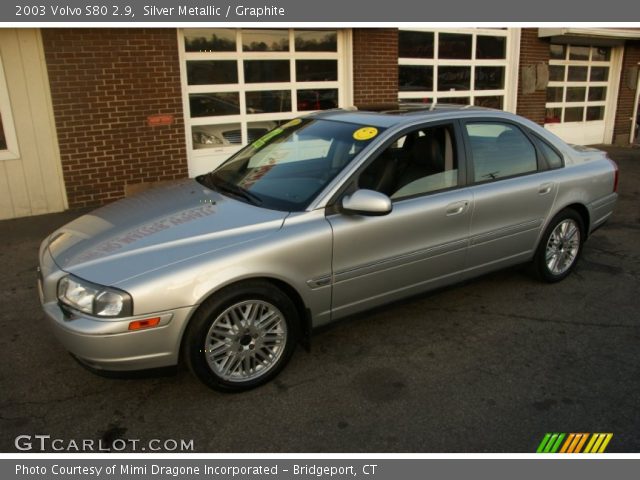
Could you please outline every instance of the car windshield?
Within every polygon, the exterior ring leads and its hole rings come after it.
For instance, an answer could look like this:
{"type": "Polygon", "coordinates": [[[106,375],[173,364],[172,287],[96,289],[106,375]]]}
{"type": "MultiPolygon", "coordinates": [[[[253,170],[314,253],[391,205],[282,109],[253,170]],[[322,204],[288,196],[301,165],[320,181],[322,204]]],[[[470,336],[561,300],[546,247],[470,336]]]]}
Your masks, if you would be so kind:
{"type": "Polygon", "coordinates": [[[305,119],[295,119],[269,132],[240,151],[215,170],[198,178],[201,183],[222,193],[252,204],[271,209],[289,211],[300,211],[305,209],[309,204],[358,153],[372,141],[384,129],[336,121],[309,118],[305,119]]]}

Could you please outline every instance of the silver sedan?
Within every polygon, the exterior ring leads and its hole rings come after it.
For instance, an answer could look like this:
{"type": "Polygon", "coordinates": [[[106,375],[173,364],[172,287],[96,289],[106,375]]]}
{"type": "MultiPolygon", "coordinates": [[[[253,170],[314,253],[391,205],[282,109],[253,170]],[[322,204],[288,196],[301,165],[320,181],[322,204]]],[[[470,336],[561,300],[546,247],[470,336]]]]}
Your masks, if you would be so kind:
{"type": "Polygon", "coordinates": [[[576,265],[585,239],[611,216],[617,197],[618,167],[600,150],[569,146],[538,125],[515,115],[486,109],[444,107],[393,112],[327,111],[292,120],[254,141],[209,174],[185,180],[107,205],[66,225],[46,238],[40,248],[39,286],[43,308],[58,338],[75,357],[94,370],[133,370],[174,365],[183,359],[198,378],[212,388],[227,391],[249,389],[274,378],[290,358],[297,342],[307,343],[313,329],[357,312],[515,264],[530,263],[536,276],[551,283],[564,279],[576,265]]]}

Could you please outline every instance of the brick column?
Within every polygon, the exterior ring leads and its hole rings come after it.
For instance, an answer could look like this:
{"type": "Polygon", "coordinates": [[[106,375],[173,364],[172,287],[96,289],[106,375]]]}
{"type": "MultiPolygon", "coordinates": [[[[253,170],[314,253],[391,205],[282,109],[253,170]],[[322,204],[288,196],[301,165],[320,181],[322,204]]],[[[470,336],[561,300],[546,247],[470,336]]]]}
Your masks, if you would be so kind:
{"type": "Polygon", "coordinates": [[[545,117],[546,90],[537,90],[532,93],[524,94],[522,90],[522,73],[523,67],[534,66],[540,63],[548,64],[550,56],[549,45],[549,41],[538,38],[538,28],[523,28],[521,32],[520,55],[519,65],[520,71],[518,84],[517,101],[517,114],[524,116],[537,123],[543,126],[545,117]]]}
{"type": "Polygon", "coordinates": [[[398,99],[398,29],[368,29],[353,29],[353,73],[354,105],[361,106],[375,104],[396,103],[398,99]]]}
{"type": "Polygon", "coordinates": [[[70,208],[99,205],[123,197],[127,185],[181,178],[187,176],[187,162],[176,29],[75,29],[43,29],[42,33],[65,183],[70,208]],[[173,125],[152,127],[147,125],[147,116],[156,114],[174,115],[173,125]]]}
{"type": "Polygon", "coordinates": [[[613,139],[615,144],[629,144],[631,128],[631,119],[634,113],[633,111],[637,90],[637,85],[630,85],[631,80],[633,79],[631,73],[633,69],[637,69],[640,62],[640,42],[636,41],[629,41],[625,44],[622,68],[614,127],[614,134],[613,139]]]}

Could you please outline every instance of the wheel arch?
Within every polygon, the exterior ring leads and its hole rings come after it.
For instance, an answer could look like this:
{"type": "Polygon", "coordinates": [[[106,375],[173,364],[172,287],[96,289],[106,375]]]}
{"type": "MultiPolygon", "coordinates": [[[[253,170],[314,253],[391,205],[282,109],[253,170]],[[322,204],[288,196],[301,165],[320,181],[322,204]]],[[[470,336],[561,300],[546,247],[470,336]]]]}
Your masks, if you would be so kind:
{"type": "Polygon", "coordinates": [[[246,283],[257,281],[269,283],[282,291],[291,299],[294,304],[298,314],[300,323],[300,337],[297,341],[308,351],[310,347],[311,325],[311,314],[298,290],[289,283],[281,279],[269,276],[256,276],[239,279],[225,284],[209,292],[199,303],[198,307],[193,310],[182,330],[180,337],[178,358],[180,363],[183,359],[185,338],[188,327],[196,313],[201,307],[206,300],[226,289],[233,288],[246,283]]]}

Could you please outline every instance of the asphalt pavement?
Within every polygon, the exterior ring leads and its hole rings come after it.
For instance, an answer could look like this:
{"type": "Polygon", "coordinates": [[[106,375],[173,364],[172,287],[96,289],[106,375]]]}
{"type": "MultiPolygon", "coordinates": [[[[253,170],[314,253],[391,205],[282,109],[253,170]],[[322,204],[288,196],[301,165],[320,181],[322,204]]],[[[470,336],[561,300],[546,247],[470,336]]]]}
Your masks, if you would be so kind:
{"type": "Polygon", "coordinates": [[[539,283],[523,267],[513,268],[348,319],[314,336],[310,354],[300,348],[275,382],[243,394],[221,394],[205,388],[184,368],[139,374],[133,378],[106,378],[94,375],[77,364],[53,337],[38,303],[35,273],[38,245],[48,233],[83,212],[70,212],[0,222],[0,352],[0,452],[16,452],[15,438],[21,435],[46,435],[66,441],[102,440],[101,445],[115,445],[114,440],[138,439],[143,447],[150,439],[191,441],[196,452],[534,452],[546,432],[612,432],[608,452],[640,452],[640,149],[606,147],[620,166],[620,198],[614,217],[589,239],[575,273],[557,285],[539,283]]]}

